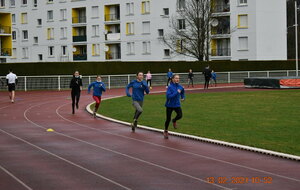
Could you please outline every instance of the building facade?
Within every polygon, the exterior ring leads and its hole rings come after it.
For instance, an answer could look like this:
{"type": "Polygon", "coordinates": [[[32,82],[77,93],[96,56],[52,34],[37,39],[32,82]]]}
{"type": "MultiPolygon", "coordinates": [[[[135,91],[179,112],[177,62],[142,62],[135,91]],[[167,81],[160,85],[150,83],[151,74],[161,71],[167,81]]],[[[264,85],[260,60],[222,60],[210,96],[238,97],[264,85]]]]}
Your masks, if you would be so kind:
{"type": "Polygon", "coordinates": [[[0,10],[0,22],[1,20],[0,27],[0,63],[5,62],[11,57],[12,53],[12,43],[11,24],[11,14],[0,10]]]}
{"type": "MultiPolygon", "coordinates": [[[[170,20],[175,16],[179,8],[184,6],[185,0],[76,0],[1,0],[1,9],[11,15],[12,28],[11,30],[12,46],[6,44],[3,48],[10,48],[11,52],[7,62],[53,62],[76,61],[174,61],[183,60],[190,61],[195,59],[172,52],[162,41],[162,37],[171,30],[170,20]]],[[[210,56],[211,60],[286,60],[286,5],[285,0],[212,0],[212,18],[210,56]]],[[[0,18],[0,24],[6,25],[4,21],[0,18]]]]}

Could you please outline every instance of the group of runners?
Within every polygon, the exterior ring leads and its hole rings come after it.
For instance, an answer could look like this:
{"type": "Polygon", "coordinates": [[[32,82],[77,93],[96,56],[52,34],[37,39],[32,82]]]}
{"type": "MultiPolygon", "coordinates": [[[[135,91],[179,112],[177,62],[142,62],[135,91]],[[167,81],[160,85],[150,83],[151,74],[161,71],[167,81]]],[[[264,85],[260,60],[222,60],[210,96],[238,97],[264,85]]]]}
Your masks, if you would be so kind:
{"type": "MultiPolygon", "coordinates": [[[[177,129],[177,121],[181,119],[182,115],[181,102],[185,100],[185,92],[184,88],[180,83],[180,77],[178,74],[174,74],[170,68],[167,74],[166,97],[165,108],[166,106],[166,115],[165,128],[163,134],[165,139],[168,139],[168,129],[171,121],[174,128],[177,129]],[[176,116],[172,119],[171,117],[174,110],[176,112],[176,116]]],[[[149,70],[146,76],[146,80],[144,80],[144,73],[139,71],[136,75],[136,79],[130,82],[126,87],[126,95],[132,98],[132,104],[135,110],[133,118],[131,125],[132,132],[135,132],[138,122],[138,120],[143,111],[144,96],[149,93],[152,88],[151,84],[152,76],[149,70]],[[133,91],[130,94],[130,89],[133,91]]],[[[75,71],[72,78],[70,82],[72,104],[72,114],[75,114],[75,108],[79,110],[79,102],[83,84],[81,75],[80,75],[79,71],[75,71]]],[[[95,81],[88,85],[88,91],[89,95],[91,90],[93,87],[93,96],[92,96],[95,101],[95,106],[93,111],[93,115],[95,118],[101,102],[102,93],[106,91],[105,85],[102,81],[101,76],[97,76],[95,81]]],[[[8,87],[10,101],[14,104],[15,98],[15,86],[17,85],[18,79],[11,69],[6,77],[6,83],[8,87]]],[[[204,88],[208,88],[209,82],[212,78],[214,80],[216,86],[216,76],[214,72],[210,70],[209,66],[204,69],[203,73],[205,77],[205,83],[204,88]]],[[[190,69],[188,75],[188,88],[190,84],[194,87],[193,81],[194,75],[192,69],[190,69]]]]}

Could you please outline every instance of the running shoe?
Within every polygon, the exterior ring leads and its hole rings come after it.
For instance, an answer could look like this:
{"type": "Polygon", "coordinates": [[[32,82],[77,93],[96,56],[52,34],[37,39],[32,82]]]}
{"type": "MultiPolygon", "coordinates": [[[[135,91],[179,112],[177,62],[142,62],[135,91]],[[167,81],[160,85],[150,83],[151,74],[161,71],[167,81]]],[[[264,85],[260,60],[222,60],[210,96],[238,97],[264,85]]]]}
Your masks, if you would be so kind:
{"type": "Polygon", "coordinates": [[[134,132],[136,127],[137,127],[137,120],[134,120],[131,126],[132,128],[133,133],[134,132]]]}
{"type": "Polygon", "coordinates": [[[168,131],[164,131],[163,134],[165,139],[168,139],[168,131]]]}
{"type": "Polygon", "coordinates": [[[172,120],[173,125],[174,129],[177,129],[177,125],[176,121],[172,120]]]}
{"type": "Polygon", "coordinates": [[[14,100],[11,100],[11,103],[14,103],[14,100]]]}

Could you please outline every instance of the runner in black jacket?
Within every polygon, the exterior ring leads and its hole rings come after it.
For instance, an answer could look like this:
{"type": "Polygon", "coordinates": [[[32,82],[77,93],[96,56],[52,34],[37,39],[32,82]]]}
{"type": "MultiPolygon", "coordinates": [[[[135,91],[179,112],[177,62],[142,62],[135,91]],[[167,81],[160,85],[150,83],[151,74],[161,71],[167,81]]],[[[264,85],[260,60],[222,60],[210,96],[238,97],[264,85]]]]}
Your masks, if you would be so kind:
{"type": "Polygon", "coordinates": [[[204,69],[203,74],[205,78],[205,79],[204,90],[205,88],[208,89],[209,83],[211,76],[211,71],[209,66],[208,66],[204,69]]]}
{"type": "Polygon", "coordinates": [[[78,102],[79,104],[80,95],[82,88],[82,81],[81,76],[80,76],[78,71],[75,71],[75,72],[72,79],[70,83],[70,88],[72,89],[71,93],[72,101],[72,114],[75,114],[75,102],[76,104],[76,108],[78,109],[79,107],[78,102]]]}

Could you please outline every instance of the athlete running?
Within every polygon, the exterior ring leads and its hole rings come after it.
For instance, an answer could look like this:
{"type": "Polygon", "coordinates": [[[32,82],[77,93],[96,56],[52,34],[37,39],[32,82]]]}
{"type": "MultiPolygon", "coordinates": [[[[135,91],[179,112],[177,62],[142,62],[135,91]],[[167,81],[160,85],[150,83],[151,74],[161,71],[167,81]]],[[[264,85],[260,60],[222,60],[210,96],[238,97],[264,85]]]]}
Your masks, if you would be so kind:
{"type": "Polygon", "coordinates": [[[165,129],[163,134],[165,139],[168,139],[168,130],[169,124],[171,120],[171,116],[173,111],[177,112],[176,113],[176,117],[173,119],[172,120],[173,126],[176,130],[177,128],[177,121],[182,118],[181,100],[182,101],[186,100],[185,99],[185,92],[183,86],[182,87],[179,83],[179,75],[175,74],[176,75],[173,75],[172,79],[166,93],[166,97],[167,99],[165,104],[166,110],[166,114],[165,129]]]}
{"type": "Polygon", "coordinates": [[[9,93],[9,97],[12,103],[14,103],[15,99],[15,88],[18,82],[18,78],[17,77],[15,73],[14,75],[12,68],[11,70],[10,68],[9,73],[6,77],[6,81],[8,88],[9,93]]]}
{"type": "Polygon", "coordinates": [[[72,106],[72,114],[75,114],[75,103],[76,105],[76,109],[80,108],[79,107],[79,104],[80,96],[82,88],[82,81],[81,76],[80,76],[78,71],[74,71],[76,72],[73,75],[73,77],[71,81],[70,82],[70,87],[72,90],[71,89],[72,106]]]}
{"type": "Polygon", "coordinates": [[[102,82],[101,77],[102,76],[97,76],[96,79],[96,81],[91,83],[88,87],[88,93],[90,93],[90,90],[93,86],[93,99],[94,99],[96,103],[93,113],[94,118],[96,118],[96,114],[100,105],[101,101],[102,92],[105,92],[106,91],[105,84],[102,82]]]}
{"type": "Polygon", "coordinates": [[[132,97],[133,102],[132,103],[133,107],[135,108],[135,112],[133,120],[133,123],[131,124],[132,130],[132,132],[134,132],[136,127],[137,127],[138,119],[144,110],[142,108],[143,104],[145,92],[147,94],[149,94],[149,89],[147,84],[145,80],[143,80],[144,77],[143,72],[138,72],[136,75],[136,80],[134,80],[126,86],[126,93],[128,97],[132,97]],[[132,94],[130,94],[129,89],[132,88],[132,94]]]}

